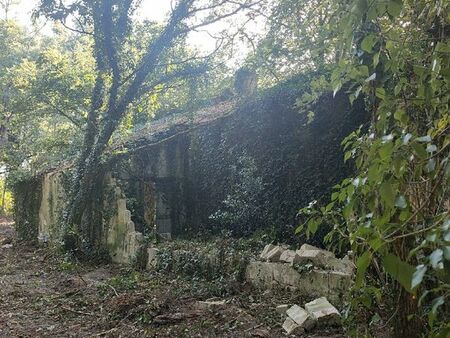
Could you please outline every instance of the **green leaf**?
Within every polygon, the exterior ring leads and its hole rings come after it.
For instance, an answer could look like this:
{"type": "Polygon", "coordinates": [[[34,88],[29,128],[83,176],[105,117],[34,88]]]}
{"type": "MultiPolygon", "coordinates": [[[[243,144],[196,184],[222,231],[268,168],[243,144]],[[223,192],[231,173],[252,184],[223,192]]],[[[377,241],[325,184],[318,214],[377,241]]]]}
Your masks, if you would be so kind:
{"type": "Polygon", "coordinates": [[[433,158],[432,158],[427,161],[427,165],[425,167],[426,172],[429,173],[434,171],[436,166],[436,160],[433,158]]]}
{"type": "Polygon", "coordinates": [[[437,150],[437,146],[433,144],[429,144],[426,149],[427,152],[431,153],[436,151],[437,150]]]}
{"type": "Polygon", "coordinates": [[[416,141],[422,143],[432,142],[430,141],[432,140],[431,137],[428,135],[427,135],[420,137],[416,138],[416,141]]]}
{"type": "Polygon", "coordinates": [[[422,281],[426,271],[427,271],[427,267],[426,266],[422,264],[417,266],[413,274],[411,284],[411,289],[413,289],[420,285],[422,281]]]}
{"type": "Polygon", "coordinates": [[[401,12],[403,5],[401,1],[392,1],[392,0],[388,2],[387,6],[387,10],[388,14],[394,18],[398,16],[401,12]]]}
{"type": "Polygon", "coordinates": [[[411,144],[417,156],[421,159],[426,159],[427,157],[428,156],[424,146],[416,142],[415,142],[411,144]]]}
{"type": "Polygon", "coordinates": [[[412,292],[412,278],[415,270],[414,267],[407,263],[402,261],[402,260],[393,254],[388,254],[383,257],[383,265],[386,271],[389,275],[400,283],[408,292],[412,292]]]}
{"type": "Polygon", "coordinates": [[[431,310],[428,315],[428,317],[429,325],[432,326],[435,319],[436,319],[437,315],[438,308],[444,304],[444,298],[445,297],[441,296],[436,298],[432,301],[432,305],[431,310]]]}
{"type": "Polygon", "coordinates": [[[408,144],[408,143],[412,137],[412,134],[408,133],[404,136],[403,140],[403,144],[405,145],[408,144]]]}
{"type": "Polygon", "coordinates": [[[380,188],[380,195],[382,199],[388,206],[394,206],[395,198],[395,194],[391,184],[389,181],[384,181],[386,182],[383,182],[380,188]]]}
{"type": "Polygon", "coordinates": [[[431,253],[429,257],[430,261],[431,264],[434,269],[442,269],[443,267],[442,261],[443,259],[443,250],[439,249],[436,249],[431,253]]]}
{"type": "Polygon", "coordinates": [[[385,160],[390,159],[393,151],[393,143],[391,142],[387,142],[381,146],[379,150],[379,154],[382,160],[385,160]]]}
{"type": "Polygon", "coordinates": [[[384,88],[378,87],[377,86],[375,93],[377,98],[382,99],[380,100],[384,100],[386,96],[386,93],[384,88]]]}
{"type": "Polygon", "coordinates": [[[312,218],[308,221],[307,226],[308,233],[314,234],[317,230],[320,223],[321,223],[321,219],[319,218],[312,218]]]}
{"type": "Polygon", "coordinates": [[[366,36],[361,43],[361,49],[366,52],[371,53],[375,44],[377,40],[376,36],[374,34],[370,34],[366,36]]]}
{"type": "Polygon", "coordinates": [[[356,264],[357,270],[356,275],[355,286],[357,287],[361,287],[363,282],[366,271],[371,262],[372,256],[371,252],[367,251],[366,251],[358,258],[356,264]]]}
{"type": "Polygon", "coordinates": [[[396,199],[395,204],[395,206],[401,209],[405,209],[407,207],[407,203],[405,197],[403,195],[399,195],[396,199]]]}
{"type": "Polygon", "coordinates": [[[445,246],[443,249],[444,258],[449,261],[450,261],[450,246],[445,246]]]}

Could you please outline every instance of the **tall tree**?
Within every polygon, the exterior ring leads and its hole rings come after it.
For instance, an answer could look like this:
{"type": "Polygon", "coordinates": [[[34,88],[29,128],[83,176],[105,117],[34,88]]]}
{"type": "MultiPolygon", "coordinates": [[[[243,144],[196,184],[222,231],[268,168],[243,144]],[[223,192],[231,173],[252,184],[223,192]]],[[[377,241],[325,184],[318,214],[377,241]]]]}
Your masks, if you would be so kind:
{"type": "Polygon", "coordinates": [[[82,149],[78,157],[70,192],[70,197],[65,222],[67,228],[73,227],[81,233],[81,246],[89,252],[95,245],[94,233],[101,224],[94,224],[92,205],[93,188],[99,176],[98,170],[109,141],[127,112],[131,104],[147,93],[176,80],[196,75],[205,72],[207,64],[204,57],[197,55],[185,59],[174,58],[167,63],[164,57],[183,42],[189,33],[253,7],[262,2],[249,0],[236,1],[228,0],[212,1],[190,0],[178,0],[173,8],[166,23],[144,48],[139,60],[132,68],[127,62],[126,46],[131,43],[130,38],[133,27],[132,16],[139,1],[127,0],[79,0],[66,5],[63,1],[41,0],[38,12],[59,21],[70,29],[93,37],[96,66],[95,84],[92,92],[90,109],[87,118],[82,149]],[[73,18],[72,22],[76,22],[76,28],[71,27],[69,18],[73,18]]]}

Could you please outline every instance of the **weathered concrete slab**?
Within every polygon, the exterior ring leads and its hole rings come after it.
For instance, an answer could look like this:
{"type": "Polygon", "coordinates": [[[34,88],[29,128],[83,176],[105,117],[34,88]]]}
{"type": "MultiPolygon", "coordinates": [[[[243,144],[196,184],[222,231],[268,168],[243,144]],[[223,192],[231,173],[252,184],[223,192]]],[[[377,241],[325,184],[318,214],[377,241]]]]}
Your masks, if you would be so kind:
{"type": "Polygon", "coordinates": [[[202,310],[216,311],[226,306],[226,301],[224,300],[208,300],[204,301],[197,301],[195,306],[196,306],[197,309],[202,310]]]}
{"type": "Polygon", "coordinates": [[[303,331],[303,328],[299,325],[293,320],[289,317],[286,317],[286,318],[282,326],[282,327],[286,332],[289,335],[295,333],[299,333],[303,331]]]}
{"type": "Polygon", "coordinates": [[[287,315],[298,325],[306,330],[309,330],[315,326],[315,319],[312,317],[310,315],[306,310],[297,305],[293,305],[293,306],[289,308],[286,312],[287,315]]]}
{"type": "Polygon", "coordinates": [[[297,251],[291,250],[284,250],[279,259],[279,261],[287,263],[289,263],[292,265],[300,262],[300,258],[296,252],[297,251]]]}
{"type": "Polygon", "coordinates": [[[271,244],[267,244],[264,248],[262,252],[261,253],[259,258],[264,261],[267,260],[267,255],[274,247],[275,249],[275,245],[271,244]]]}
{"type": "Polygon", "coordinates": [[[315,266],[322,267],[326,267],[329,260],[335,258],[334,254],[332,252],[315,247],[307,244],[303,244],[300,249],[296,251],[298,257],[296,263],[301,265],[311,263],[315,266]]]}
{"type": "Polygon", "coordinates": [[[246,279],[252,284],[259,287],[272,288],[286,288],[296,290],[301,294],[314,297],[324,296],[336,303],[340,303],[343,294],[347,294],[352,282],[352,274],[338,271],[330,271],[319,269],[313,269],[310,271],[299,272],[288,264],[267,262],[251,261],[247,267],[246,274],[246,279]]]}
{"type": "Polygon", "coordinates": [[[268,252],[266,257],[267,261],[272,262],[278,262],[280,259],[280,257],[284,250],[283,248],[279,246],[275,246],[268,252]]]}
{"type": "Polygon", "coordinates": [[[157,267],[158,263],[158,256],[159,250],[156,248],[148,248],[147,251],[147,269],[150,270],[154,269],[157,267]]]}
{"type": "Polygon", "coordinates": [[[340,323],[340,314],[338,310],[328,301],[326,297],[321,297],[309,303],[305,304],[305,310],[309,313],[311,317],[318,321],[319,324],[328,325],[336,325],[340,323]]]}

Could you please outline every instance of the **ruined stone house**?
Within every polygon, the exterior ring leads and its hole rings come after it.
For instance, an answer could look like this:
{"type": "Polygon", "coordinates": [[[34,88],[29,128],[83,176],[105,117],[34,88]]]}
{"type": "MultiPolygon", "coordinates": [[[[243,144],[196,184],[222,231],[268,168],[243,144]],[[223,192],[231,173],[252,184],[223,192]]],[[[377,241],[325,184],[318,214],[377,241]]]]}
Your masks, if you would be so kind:
{"type": "MultiPolygon", "coordinates": [[[[306,114],[300,114],[295,106],[296,99],[303,93],[304,78],[300,77],[264,91],[256,92],[254,79],[243,79],[251,84],[250,93],[212,104],[198,111],[172,115],[150,123],[124,142],[113,144],[115,156],[103,169],[105,178],[100,185],[97,201],[102,227],[95,227],[97,236],[115,262],[128,263],[132,261],[145,236],[155,231],[163,237],[192,236],[208,231],[220,230],[220,225],[214,224],[210,216],[223,207],[223,201],[233,191],[235,183],[231,172],[241,156],[250,157],[257,167],[256,175],[261,178],[263,188],[254,202],[265,214],[248,225],[247,233],[261,229],[270,229],[277,235],[288,239],[296,225],[296,211],[313,199],[328,193],[331,187],[348,174],[349,168],[343,163],[340,141],[366,119],[360,102],[350,106],[345,95],[324,95],[311,109],[315,114],[315,120],[308,124],[306,114]]],[[[22,237],[44,241],[58,242],[61,238],[60,219],[65,200],[64,179],[70,168],[62,167],[45,172],[30,180],[19,183],[16,195],[16,225],[22,237]]]]}

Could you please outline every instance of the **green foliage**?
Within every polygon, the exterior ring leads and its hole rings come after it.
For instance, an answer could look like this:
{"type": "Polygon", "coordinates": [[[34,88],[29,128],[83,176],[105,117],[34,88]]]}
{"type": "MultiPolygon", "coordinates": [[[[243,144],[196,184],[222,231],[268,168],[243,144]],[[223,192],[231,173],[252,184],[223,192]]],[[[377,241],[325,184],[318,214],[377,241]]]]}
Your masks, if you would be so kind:
{"type": "Polygon", "coordinates": [[[41,177],[35,177],[28,180],[17,182],[12,185],[12,191],[15,198],[14,209],[14,214],[15,226],[17,233],[19,239],[31,243],[36,243],[38,237],[39,219],[39,210],[42,196],[41,195],[42,186],[41,177]]]}
{"type": "Polygon", "coordinates": [[[230,236],[230,233],[223,233],[221,237],[215,237],[208,240],[194,241],[195,240],[183,241],[179,240],[169,243],[165,243],[158,245],[158,251],[156,262],[156,270],[165,274],[170,273],[177,279],[184,279],[188,280],[190,284],[194,283],[199,289],[191,287],[190,293],[195,294],[205,292],[213,296],[221,296],[233,294],[240,288],[245,278],[246,268],[251,257],[254,257],[261,251],[263,243],[259,237],[255,237],[248,239],[237,239],[230,236]],[[205,288],[205,285],[207,290],[201,290],[205,288]]]}
{"type": "Polygon", "coordinates": [[[9,191],[9,187],[7,186],[7,182],[6,178],[0,178],[0,215],[4,215],[9,216],[12,214],[13,208],[13,197],[11,191],[9,191]]]}
{"type": "Polygon", "coordinates": [[[263,180],[258,174],[258,169],[254,160],[246,154],[238,158],[237,164],[231,167],[231,177],[232,187],[230,193],[222,203],[224,206],[209,217],[226,229],[231,230],[237,234],[248,234],[254,231],[256,226],[260,225],[265,217],[267,212],[261,204],[261,199],[265,186],[263,180]]]}
{"type": "Polygon", "coordinates": [[[338,50],[337,43],[339,32],[334,29],[336,23],[344,19],[346,14],[338,11],[339,5],[336,1],[324,0],[279,0],[270,2],[266,24],[267,32],[258,42],[254,55],[246,61],[256,66],[261,76],[263,85],[270,84],[300,72],[324,70],[335,61],[338,50]]]}
{"type": "MultiPolygon", "coordinates": [[[[335,224],[334,229],[328,236],[328,240],[339,246],[350,246],[357,256],[357,271],[356,288],[375,288],[389,299],[392,289],[386,274],[408,292],[400,302],[395,327],[397,334],[402,328],[415,335],[426,326],[422,325],[427,321],[430,335],[447,332],[449,328],[445,324],[450,286],[449,281],[450,262],[448,257],[450,216],[449,211],[449,171],[450,119],[448,105],[450,98],[450,51],[448,2],[404,1],[351,1],[340,6],[339,13],[351,13],[336,27],[341,34],[341,58],[331,74],[328,87],[336,93],[345,87],[351,102],[363,95],[372,117],[372,124],[350,134],[343,142],[346,161],[352,161],[356,167],[355,175],[344,180],[334,188],[330,203],[325,206],[311,205],[299,211],[305,221],[302,228],[309,234],[315,232],[320,224],[327,223],[335,224]],[[378,270],[378,274],[366,278],[368,269],[378,270]]],[[[353,301],[354,310],[366,296],[367,291],[353,301]]],[[[318,95],[311,93],[312,99],[318,95]]]]}

